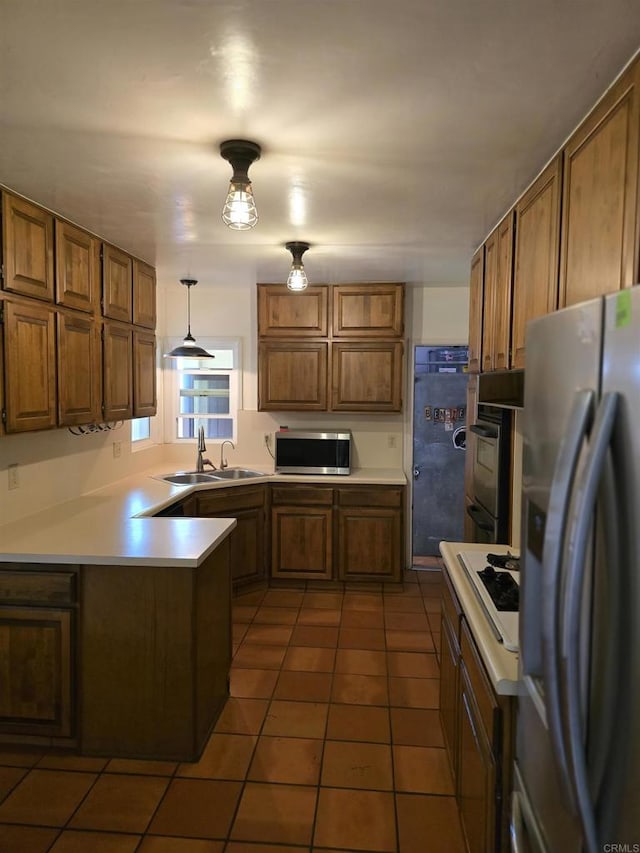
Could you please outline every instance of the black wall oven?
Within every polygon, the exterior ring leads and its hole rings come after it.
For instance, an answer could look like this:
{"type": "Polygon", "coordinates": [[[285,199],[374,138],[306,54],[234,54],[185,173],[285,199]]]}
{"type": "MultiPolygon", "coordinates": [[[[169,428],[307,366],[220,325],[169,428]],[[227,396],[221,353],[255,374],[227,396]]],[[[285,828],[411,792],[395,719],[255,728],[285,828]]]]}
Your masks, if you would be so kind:
{"type": "Polygon", "coordinates": [[[511,413],[509,409],[480,404],[478,409],[476,422],[469,427],[474,434],[472,467],[473,475],[473,502],[467,506],[467,512],[474,523],[474,541],[479,542],[509,544],[510,502],[511,413]]]}

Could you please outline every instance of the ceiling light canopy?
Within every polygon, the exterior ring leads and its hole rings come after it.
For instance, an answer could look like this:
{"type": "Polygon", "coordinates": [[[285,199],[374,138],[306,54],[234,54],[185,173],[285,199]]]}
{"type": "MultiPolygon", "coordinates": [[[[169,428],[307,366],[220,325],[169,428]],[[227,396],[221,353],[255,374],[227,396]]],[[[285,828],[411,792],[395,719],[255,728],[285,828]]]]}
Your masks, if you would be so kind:
{"type": "Polygon", "coordinates": [[[285,244],[285,248],[291,252],[293,260],[287,281],[287,286],[290,290],[299,292],[305,290],[308,285],[308,280],[304,268],[302,260],[302,256],[309,248],[309,244],[305,242],[292,241],[285,244]]]}
{"type": "Polygon", "coordinates": [[[250,180],[248,174],[248,169],[253,162],[261,157],[261,148],[257,143],[239,139],[226,140],[220,144],[220,155],[232,165],[233,172],[222,214],[223,220],[227,226],[235,230],[247,230],[255,226],[258,216],[250,180]]]}
{"type": "Polygon", "coordinates": [[[188,324],[188,330],[182,345],[176,347],[169,352],[164,354],[164,358],[195,358],[193,359],[215,358],[209,352],[196,344],[195,339],[191,334],[190,323],[190,288],[198,284],[197,280],[189,279],[181,279],[180,283],[187,287],[187,302],[188,324]]]}

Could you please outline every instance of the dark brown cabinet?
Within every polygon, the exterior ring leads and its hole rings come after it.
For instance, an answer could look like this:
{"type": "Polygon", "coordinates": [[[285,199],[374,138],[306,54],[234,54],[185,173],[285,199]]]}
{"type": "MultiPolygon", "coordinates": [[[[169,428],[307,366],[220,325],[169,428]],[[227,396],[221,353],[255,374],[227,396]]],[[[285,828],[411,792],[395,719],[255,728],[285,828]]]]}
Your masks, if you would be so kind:
{"type": "Polygon", "coordinates": [[[103,323],[103,418],[106,422],[133,418],[133,373],[132,332],[130,326],[107,322],[103,323]]]}
{"type": "Polygon", "coordinates": [[[236,486],[229,488],[197,492],[194,497],[194,505],[184,511],[186,515],[192,514],[199,517],[237,518],[237,526],[230,536],[230,559],[231,577],[235,589],[266,580],[266,486],[260,484],[254,486],[236,486]]]}
{"type": "Polygon", "coordinates": [[[18,432],[51,428],[56,425],[56,357],[55,334],[55,310],[35,300],[14,301],[7,298],[0,306],[3,310],[4,326],[5,422],[6,432],[18,432]]]}
{"type": "Polygon", "coordinates": [[[333,285],[332,290],[332,306],[333,338],[390,338],[401,337],[404,332],[404,288],[402,284],[386,284],[354,285],[333,285]]]}
{"type": "Polygon", "coordinates": [[[345,342],[333,342],[331,358],[332,390],[330,407],[332,411],[379,411],[400,412],[402,407],[403,343],[398,341],[368,341],[359,343],[345,342]]]}
{"type": "Polygon", "coordinates": [[[56,219],[55,224],[56,246],[56,302],[66,307],[94,314],[99,306],[100,290],[100,241],[92,235],[69,223],[56,219]]]}
{"type": "Polygon", "coordinates": [[[310,286],[301,293],[290,292],[284,285],[258,285],[258,324],[260,336],[270,338],[326,337],[328,333],[328,303],[329,291],[326,286],[310,286]]]}
{"type": "Polygon", "coordinates": [[[259,394],[258,407],[260,411],[299,410],[327,411],[328,348],[327,342],[293,341],[286,342],[266,340],[259,343],[259,394]]]}
{"type": "Polygon", "coordinates": [[[154,333],[142,332],[134,329],[133,334],[133,417],[146,417],[155,415],[157,406],[156,393],[156,342],[154,333]]]}
{"type": "Polygon", "coordinates": [[[132,322],[132,259],[129,255],[113,246],[103,242],[102,247],[102,312],[104,317],[129,323],[132,322]]]}
{"type": "Polygon", "coordinates": [[[156,324],[156,275],[153,267],[136,259],[133,259],[133,324],[155,330],[156,324]]]}
{"type": "Polygon", "coordinates": [[[331,579],[333,575],[333,489],[311,486],[283,486],[272,488],[271,533],[271,574],[273,578],[331,579]]]}
{"type": "Polygon", "coordinates": [[[460,635],[461,613],[457,599],[446,574],[444,574],[442,589],[441,623],[440,683],[439,710],[442,730],[453,778],[457,780],[458,764],[458,731],[459,727],[458,712],[459,669],[460,653],[460,635]]]}
{"type": "Polygon", "coordinates": [[[54,222],[52,214],[28,201],[3,190],[2,195],[2,211],[3,289],[23,295],[51,302],[54,298],[54,222]]]}
{"type": "Polygon", "coordinates": [[[484,248],[484,293],[482,331],[482,372],[508,368],[509,350],[511,323],[512,259],[514,214],[510,212],[495,229],[486,241],[484,248]]]}
{"type": "Polygon", "coordinates": [[[404,489],[400,487],[373,487],[364,488],[337,489],[337,575],[340,580],[349,581],[353,580],[372,581],[388,580],[401,581],[403,558],[403,509],[404,489]]]}
{"type": "Polygon", "coordinates": [[[101,421],[102,381],[101,351],[99,331],[95,320],[85,314],[57,311],[57,328],[58,424],[68,426],[101,421]]]}

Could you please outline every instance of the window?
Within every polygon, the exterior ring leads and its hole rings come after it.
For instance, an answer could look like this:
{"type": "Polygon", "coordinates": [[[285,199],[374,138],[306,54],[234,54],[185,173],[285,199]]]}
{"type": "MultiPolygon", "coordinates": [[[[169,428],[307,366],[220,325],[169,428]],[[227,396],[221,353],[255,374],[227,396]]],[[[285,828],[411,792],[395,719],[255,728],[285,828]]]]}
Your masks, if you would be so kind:
{"type": "Polygon", "coordinates": [[[150,439],[151,433],[151,417],[145,417],[143,418],[133,419],[131,422],[131,439],[132,443],[150,439]]]}
{"type": "MultiPolygon", "coordinates": [[[[215,441],[235,440],[237,436],[237,417],[239,394],[239,342],[199,338],[197,343],[215,356],[214,360],[202,359],[187,359],[167,360],[164,366],[166,398],[167,402],[166,441],[171,442],[192,441],[196,439],[199,428],[203,426],[205,438],[215,441]]],[[[166,341],[167,350],[172,348],[172,341],[166,341]]]]}

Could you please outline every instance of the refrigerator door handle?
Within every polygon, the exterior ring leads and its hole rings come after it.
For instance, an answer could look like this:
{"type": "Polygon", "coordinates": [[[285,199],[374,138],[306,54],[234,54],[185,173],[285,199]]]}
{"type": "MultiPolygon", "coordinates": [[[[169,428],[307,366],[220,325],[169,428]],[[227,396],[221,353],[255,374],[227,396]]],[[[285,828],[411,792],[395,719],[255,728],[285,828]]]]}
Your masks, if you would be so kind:
{"type": "Polygon", "coordinates": [[[578,483],[568,527],[569,532],[566,565],[563,625],[561,652],[565,673],[565,686],[567,737],[579,818],[582,826],[587,853],[599,853],[595,813],[587,768],[584,723],[586,716],[582,700],[580,669],[580,620],[587,563],[587,553],[591,541],[590,530],[599,490],[603,481],[619,398],[618,393],[610,392],[603,395],[598,409],[584,466],[578,483]]]}
{"type": "Polygon", "coordinates": [[[566,534],[568,510],[581,451],[584,441],[587,436],[595,403],[595,392],[590,389],[576,392],[562,443],[559,449],[550,494],[544,537],[542,567],[541,621],[542,633],[542,661],[546,723],[548,727],[556,765],[569,807],[574,812],[578,809],[565,740],[561,707],[559,661],[559,627],[560,607],[559,596],[562,558],[566,534]]]}

